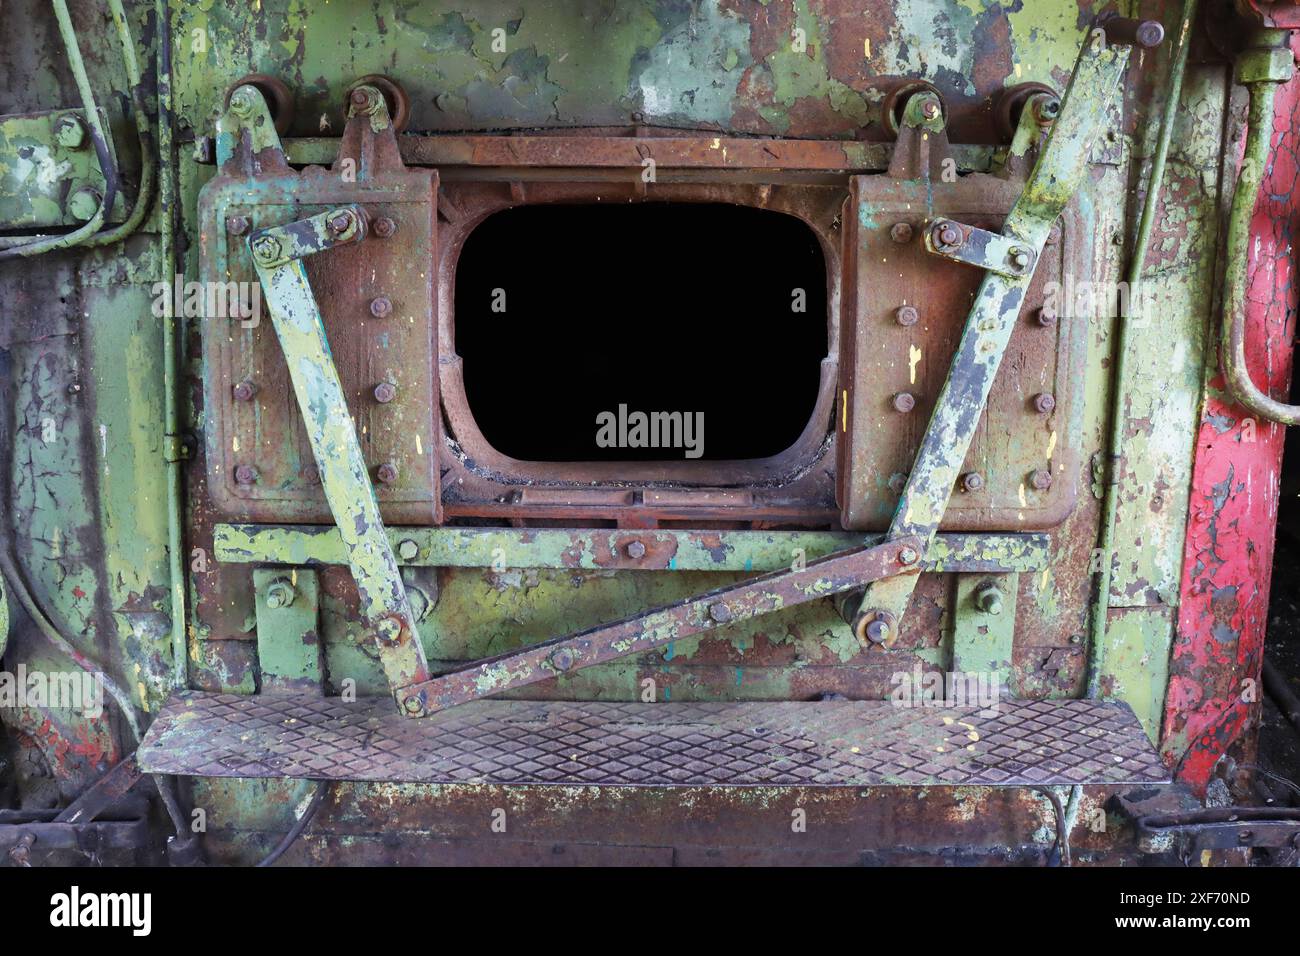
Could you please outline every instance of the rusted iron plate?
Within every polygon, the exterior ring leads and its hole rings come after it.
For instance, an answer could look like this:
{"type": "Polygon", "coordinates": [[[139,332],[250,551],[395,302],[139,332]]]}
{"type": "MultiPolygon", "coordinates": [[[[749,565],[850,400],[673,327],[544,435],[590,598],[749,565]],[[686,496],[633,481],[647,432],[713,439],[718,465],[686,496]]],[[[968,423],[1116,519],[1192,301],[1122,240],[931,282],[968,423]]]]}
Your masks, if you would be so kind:
{"type": "MultiPolygon", "coordinates": [[[[845,221],[844,282],[841,357],[841,405],[837,411],[838,453],[839,494],[845,527],[878,531],[888,526],[947,374],[982,272],[965,264],[944,262],[926,252],[923,239],[924,222],[938,215],[996,231],[1020,192],[1021,183],[973,173],[952,183],[900,181],[882,177],[853,177],[845,221]],[[906,223],[911,235],[901,243],[892,227],[906,223]],[[902,412],[894,402],[902,394],[913,400],[902,412]]],[[[1054,527],[1075,507],[1078,448],[1066,437],[1081,410],[1085,381],[1079,373],[1086,351],[1086,324],[1066,314],[1043,319],[1040,311],[1063,276],[1079,272],[1068,265],[1078,246],[1079,221],[1071,210],[1045,249],[961,472],[979,476],[978,487],[959,486],[948,504],[941,527],[947,530],[1054,527]],[[1034,488],[1031,474],[1049,468],[1054,477],[1048,489],[1034,488]],[[1035,404],[1041,394],[1051,397],[1051,408],[1043,413],[1035,404]]]]}
{"type": "MultiPolygon", "coordinates": [[[[865,536],[851,532],[638,530],[388,527],[385,531],[403,566],[706,571],[738,571],[765,573],[789,567],[798,559],[811,560],[877,541],[879,536],[865,536]]],[[[214,528],[214,556],[220,562],[301,565],[347,564],[347,553],[337,529],[328,526],[220,524],[214,528]]],[[[1049,540],[1046,534],[958,535],[938,535],[920,561],[921,570],[935,572],[1016,572],[1041,570],[1046,567],[1049,540]]]]}
{"type": "Polygon", "coordinates": [[[1088,700],[1003,701],[992,711],[975,706],[933,709],[901,707],[885,701],[780,702],[672,704],[482,701],[417,722],[395,715],[388,699],[343,700],[185,693],[172,700],[152,726],[138,754],[147,772],[220,777],[260,777],[463,784],[659,787],[962,785],[997,786],[1162,783],[1169,777],[1127,705],[1088,700]]]}
{"type": "Polygon", "coordinates": [[[860,584],[890,577],[917,577],[923,548],[920,539],[903,537],[885,544],[836,555],[688,597],[664,607],[650,609],[617,622],[545,641],[395,690],[400,709],[409,716],[419,717],[450,707],[667,644],[680,639],[851,590],[860,584]]]}
{"type": "Polygon", "coordinates": [[[437,405],[436,316],[429,256],[437,254],[436,172],[404,169],[394,143],[384,144],[364,118],[346,130],[332,168],[311,167],[299,173],[270,162],[265,148],[252,169],[238,167],[239,152],[200,194],[200,279],[216,294],[238,282],[237,291],[257,290],[260,313],[252,317],[209,315],[202,323],[206,357],[207,476],[213,499],[222,513],[247,519],[330,521],[331,517],[281,347],[265,309],[247,242],[249,234],[344,206],[362,206],[372,223],[366,239],[302,261],[322,316],[335,366],[372,476],[388,478],[375,486],[388,519],[435,523],[441,518],[437,458],[442,441],[437,405]]]}

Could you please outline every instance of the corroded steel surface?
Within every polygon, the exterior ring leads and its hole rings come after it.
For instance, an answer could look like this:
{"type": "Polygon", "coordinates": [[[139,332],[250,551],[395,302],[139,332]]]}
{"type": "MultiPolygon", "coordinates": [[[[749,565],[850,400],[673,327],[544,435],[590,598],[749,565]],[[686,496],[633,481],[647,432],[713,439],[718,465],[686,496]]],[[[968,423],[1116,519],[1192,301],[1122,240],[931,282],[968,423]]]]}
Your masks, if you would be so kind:
{"type": "Polygon", "coordinates": [[[235,695],[184,694],[170,703],[153,725],[140,751],[141,765],[149,772],[188,775],[387,781],[447,784],[590,785],[652,787],[718,786],[1039,785],[1154,783],[1167,781],[1167,773],[1125,704],[1090,701],[1002,701],[990,712],[977,707],[909,708],[882,701],[663,704],[481,701],[419,721],[407,721],[393,713],[390,700],[243,697],[235,695]]]}

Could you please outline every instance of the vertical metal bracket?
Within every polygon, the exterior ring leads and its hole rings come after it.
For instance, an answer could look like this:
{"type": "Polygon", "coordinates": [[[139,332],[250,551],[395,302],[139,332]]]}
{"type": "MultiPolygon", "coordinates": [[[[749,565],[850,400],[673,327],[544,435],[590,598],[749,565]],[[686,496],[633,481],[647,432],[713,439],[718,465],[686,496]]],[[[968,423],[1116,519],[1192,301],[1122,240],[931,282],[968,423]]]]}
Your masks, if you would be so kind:
{"type": "MultiPolygon", "coordinates": [[[[428,680],[430,675],[396,557],[384,529],[369,472],[330,349],[322,318],[301,259],[366,237],[368,219],[362,206],[348,205],[285,225],[255,230],[247,241],[286,362],[328,503],[344,543],[360,597],[360,612],[373,633],[386,677],[393,691],[428,680]]],[[[266,105],[256,88],[245,86],[232,93],[230,110],[219,129],[218,150],[226,156],[240,149],[251,164],[281,166],[285,161],[266,105]],[[228,120],[244,129],[238,133],[228,120]]],[[[381,93],[364,86],[353,93],[351,115],[391,133],[381,93]]]]}
{"type": "MultiPolygon", "coordinates": [[[[1129,46],[1107,40],[1114,21],[1091,29],[1082,46],[1060,108],[1060,114],[1022,192],[1004,223],[1003,236],[1024,252],[1023,267],[985,274],[885,540],[917,535],[928,543],[937,531],[965,459],[1051,227],[1074,196],[1087,174],[1089,148],[1100,130],[1108,102],[1116,95],[1129,58],[1129,46]]],[[[911,572],[869,583],[859,604],[847,602],[842,607],[861,643],[893,644],[919,575],[911,572]]],[[[936,254],[948,255],[953,249],[935,249],[936,254]]]]}
{"type": "Polygon", "coordinates": [[[259,668],[261,673],[260,691],[264,693],[309,693],[319,695],[324,691],[324,650],[318,627],[319,585],[315,570],[300,568],[258,568],[253,571],[259,668]]]}
{"type": "Polygon", "coordinates": [[[965,573],[957,575],[953,613],[952,651],[950,671],[955,674],[984,675],[995,678],[1003,696],[1010,696],[1010,683],[1013,672],[1012,659],[1018,584],[1018,574],[989,574],[965,573]]]}

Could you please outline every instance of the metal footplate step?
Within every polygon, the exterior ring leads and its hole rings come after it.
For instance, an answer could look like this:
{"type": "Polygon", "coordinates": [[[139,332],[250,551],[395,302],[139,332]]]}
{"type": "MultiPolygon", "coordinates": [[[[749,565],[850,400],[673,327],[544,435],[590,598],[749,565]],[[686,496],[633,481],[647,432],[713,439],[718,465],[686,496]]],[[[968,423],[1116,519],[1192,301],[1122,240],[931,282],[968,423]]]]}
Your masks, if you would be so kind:
{"type": "Polygon", "coordinates": [[[137,754],[141,768],[150,773],[196,776],[454,784],[656,787],[1119,785],[1168,782],[1169,775],[1130,709],[1124,703],[1088,700],[1002,701],[992,711],[974,707],[900,707],[888,701],[693,703],[543,702],[480,700],[413,722],[394,712],[388,697],[346,702],[340,698],[230,695],[189,692],[174,697],[153,724],[137,754]]]}

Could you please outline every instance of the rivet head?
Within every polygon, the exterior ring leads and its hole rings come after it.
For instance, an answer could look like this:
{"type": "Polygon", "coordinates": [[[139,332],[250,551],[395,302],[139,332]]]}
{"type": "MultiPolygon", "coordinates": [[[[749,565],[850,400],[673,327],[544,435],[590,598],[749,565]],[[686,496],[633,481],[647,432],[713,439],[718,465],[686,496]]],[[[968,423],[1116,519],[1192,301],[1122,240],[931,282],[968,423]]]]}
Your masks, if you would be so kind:
{"type": "Polygon", "coordinates": [[[913,226],[909,223],[905,222],[898,222],[893,225],[890,230],[890,236],[893,241],[900,244],[904,244],[912,241],[914,234],[913,226]]]}
{"type": "Polygon", "coordinates": [[[961,479],[961,484],[963,491],[970,492],[976,492],[982,489],[985,483],[982,475],[977,472],[971,472],[963,475],[961,479]]]}
{"type": "Polygon", "coordinates": [[[385,404],[392,402],[396,398],[397,392],[397,388],[393,383],[383,382],[375,386],[373,393],[375,400],[380,403],[385,404]]]}
{"type": "Polygon", "coordinates": [[[647,550],[645,544],[641,541],[635,540],[626,545],[626,552],[629,557],[635,559],[642,559],[646,554],[647,550]]]}
{"type": "Polygon", "coordinates": [[[915,398],[910,392],[900,392],[893,396],[892,401],[892,405],[895,410],[901,413],[907,413],[914,409],[916,402],[915,398]]]}
{"type": "Polygon", "coordinates": [[[388,217],[380,217],[374,221],[372,229],[373,234],[380,238],[390,238],[395,234],[396,226],[394,220],[388,217]]]}
{"type": "Polygon", "coordinates": [[[1040,490],[1046,490],[1050,488],[1052,483],[1052,477],[1051,472],[1046,469],[1036,469],[1030,475],[1030,482],[1033,488],[1040,490]]]}
{"type": "Polygon", "coordinates": [[[384,318],[391,314],[392,310],[392,304],[390,299],[386,296],[380,295],[371,300],[369,308],[371,315],[377,318],[384,318]]]}
{"type": "Polygon", "coordinates": [[[1057,405],[1053,395],[1046,393],[1040,393],[1034,397],[1033,402],[1034,408],[1040,413],[1047,414],[1053,411],[1057,405]]]}
{"type": "Polygon", "coordinates": [[[250,221],[248,217],[240,215],[227,217],[225,224],[227,233],[231,235],[242,235],[247,232],[250,226],[250,221]]]}
{"type": "Polygon", "coordinates": [[[895,319],[898,324],[902,326],[913,326],[919,321],[919,311],[913,306],[909,305],[905,305],[898,308],[895,312],[895,319]]]}
{"type": "Polygon", "coordinates": [[[733,614],[729,607],[723,603],[719,602],[714,604],[709,607],[708,612],[711,619],[717,623],[727,623],[733,619],[733,614]]]}
{"type": "Polygon", "coordinates": [[[571,669],[576,662],[576,656],[573,650],[567,647],[561,647],[554,651],[549,657],[549,661],[555,669],[562,672],[571,669]]]}
{"type": "Polygon", "coordinates": [[[392,463],[386,462],[379,465],[376,470],[376,477],[381,483],[390,484],[396,481],[398,477],[398,469],[396,465],[392,463]]]}
{"type": "Polygon", "coordinates": [[[247,464],[237,465],[234,472],[235,481],[239,484],[244,485],[250,485],[256,482],[258,475],[258,470],[255,466],[247,464]]]}
{"type": "Polygon", "coordinates": [[[417,542],[411,539],[403,539],[398,546],[398,556],[405,561],[411,561],[418,557],[419,553],[419,546],[417,542]]]}
{"type": "Polygon", "coordinates": [[[244,380],[233,386],[232,391],[234,399],[238,401],[244,402],[252,400],[257,391],[257,387],[252,381],[244,380]]]}

